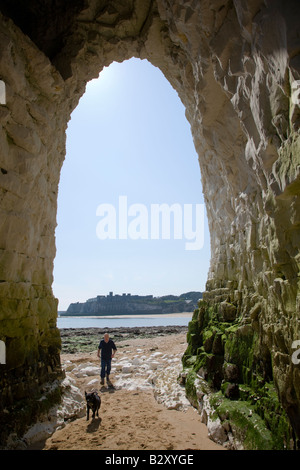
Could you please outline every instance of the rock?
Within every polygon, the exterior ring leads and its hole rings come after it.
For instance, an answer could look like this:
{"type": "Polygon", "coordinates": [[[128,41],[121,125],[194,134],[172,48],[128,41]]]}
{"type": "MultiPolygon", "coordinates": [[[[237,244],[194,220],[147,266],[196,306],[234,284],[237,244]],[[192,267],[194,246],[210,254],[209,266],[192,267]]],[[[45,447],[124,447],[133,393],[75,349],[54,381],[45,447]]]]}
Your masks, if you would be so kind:
{"type": "Polygon", "coordinates": [[[135,357],[131,360],[126,356],[126,352],[124,352],[125,357],[118,362],[123,364],[122,368],[117,367],[115,377],[115,389],[138,390],[152,390],[157,401],[169,409],[183,410],[190,406],[190,404],[186,397],[185,388],[179,383],[178,378],[182,369],[181,361],[175,355],[164,355],[159,352],[153,353],[148,357],[144,355],[143,359],[135,357]]]}
{"type": "Polygon", "coordinates": [[[207,424],[208,432],[208,436],[215,442],[221,444],[219,445],[224,445],[224,444],[227,440],[228,439],[227,434],[220,420],[218,419],[217,419],[213,421],[210,420],[207,424]]]}
{"type": "Polygon", "coordinates": [[[68,362],[64,364],[63,368],[66,372],[70,372],[71,371],[75,368],[76,368],[76,365],[72,363],[69,360],[68,362]]]}
{"type": "Polygon", "coordinates": [[[237,313],[237,307],[227,302],[221,302],[219,305],[219,314],[222,320],[222,321],[229,322],[234,321],[236,317],[237,313]]]}
{"type": "Polygon", "coordinates": [[[156,353],[152,353],[150,357],[153,358],[157,358],[161,356],[162,356],[164,355],[160,352],[154,352],[156,353]]]}
{"type": "Polygon", "coordinates": [[[11,450],[26,450],[27,448],[27,446],[25,442],[21,439],[20,439],[16,433],[13,433],[9,435],[9,436],[6,443],[6,449],[11,450]]]}
{"type": "Polygon", "coordinates": [[[93,386],[99,384],[99,379],[93,379],[86,384],[89,386],[93,386]]]}
{"type": "Polygon", "coordinates": [[[147,362],[148,367],[152,370],[155,370],[160,367],[160,363],[157,361],[153,361],[149,360],[151,361],[147,362]]]}
{"type": "Polygon", "coordinates": [[[142,360],[138,358],[134,358],[132,361],[132,363],[134,366],[138,366],[142,364],[142,360]]]}
{"type": "Polygon", "coordinates": [[[82,377],[97,375],[101,374],[100,373],[100,368],[98,367],[92,366],[88,366],[82,367],[82,366],[74,370],[73,371],[74,375],[79,378],[82,377]]]}
{"type": "Polygon", "coordinates": [[[45,439],[52,435],[54,431],[65,426],[68,421],[73,419],[82,417],[85,415],[86,403],[81,391],[74,384],[74,380],[68,375],[61,384],[62,390],[62,400],[60,404],[51,408],[46,415],[42,417],[31,427],[28,430],[23,437],[22,440],[26,447],[45,439]]]}
{"type": "Polygon", "coordinates": [[[235,382],[238,380],[239,376],[239,370],[238,366],[234,364],[224,363],[223,369],[224,377],[225,381],[231,382],[235,382]]]}
{"type": "MultiPolygon", "coordinates": [[[[7,342],[7,368],[0,381],[4,409],[12,403],[29,403],[23,409],[29,419],[39,392],[39,386],[61,378],[60,354],[61,344],[60,333],[56,327],[57,303],[52,291],[58,185],[60,173],[65,156],[67,124],[89,81],[113,61],[120,62],[135,57],[148,60],[160,69],[176,91],[185,108],[199,160],[202,184],[210,233],[211,262],[204,295],[205,309],[200,311],[194,332],[189,335],[189,345],[193,350],[191,355],[196,357],[206,313],[219,312],[219,321],[233,323],[239,318],[240,324],[249,322],[259,350],[255,350],[261,376],[274,379],[281,404],[288,414],[296,435],[300,438],[300,404],[299,371],[292,362],[292,343],[298,339],[299,293],[299,163],[300,147],[299,124],[299,2],[292,0],[290,9],[282,2],[255,0],[239,2],[187,2],[177,0],[172,3],[161,0],[151,3],[133,0],[114,3],[114,13],[95,8],[95,1],[76,2],[76,7],[58,0],[53,8],[42,2],[22,2],[22,10],[7,6],[5,19],[1,12],[0,31],[1,56],[0,73],[6,96],[1,98],[0,163],[1,214],[0,231],[0,309],[1,341],[7,342]]],[[[3,439],[18,429],[12,416],[3,439]]],[[[230,349],[224,345],[228,361],[234,362],[230,349]]],[[[237,358],[239,367],[248,364],[237,358]]]]}
{"type": "Polygon", "coordinates": [[[239,388],[238,384],[228,384],[225,390],[225,397],[226,397],[232,400],[236,400],[240,397],[239,388]]]}

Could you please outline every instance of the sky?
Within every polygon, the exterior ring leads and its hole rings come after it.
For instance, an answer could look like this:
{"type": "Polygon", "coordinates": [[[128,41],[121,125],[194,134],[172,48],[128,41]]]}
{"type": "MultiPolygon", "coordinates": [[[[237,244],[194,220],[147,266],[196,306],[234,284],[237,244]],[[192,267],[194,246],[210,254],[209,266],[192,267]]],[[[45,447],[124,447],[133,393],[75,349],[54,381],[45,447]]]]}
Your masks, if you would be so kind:
{"type": "Polygon", "coordinates": [[[206,283],[210,257],[210,242],[202,191],[200,169],[188,121],[185,116],[185,109],[176,92],[158,69],[145,60],[133,59],[120,63],[114,63],[100,73],[99,78],[88,82],[86,91],[72,115],[68,125],[66,155],[62,170],[59,187],[53,291],[59,302],[59,310],[66,310],[71,302],[83,302],[98,295],[131,293],[132,294],[161,296],[170,294],[177,295],[190,291],[203,291],[206,283]],[[157,209],[163,207],[171,212],[165,212],[164,221],[158,216],[157,209]],[[164,232],[163,223],[170,222],[168,231],[164,232]],[[176,209],[174,219],[168,214],[173,214],[172,209],[176,209]]]}

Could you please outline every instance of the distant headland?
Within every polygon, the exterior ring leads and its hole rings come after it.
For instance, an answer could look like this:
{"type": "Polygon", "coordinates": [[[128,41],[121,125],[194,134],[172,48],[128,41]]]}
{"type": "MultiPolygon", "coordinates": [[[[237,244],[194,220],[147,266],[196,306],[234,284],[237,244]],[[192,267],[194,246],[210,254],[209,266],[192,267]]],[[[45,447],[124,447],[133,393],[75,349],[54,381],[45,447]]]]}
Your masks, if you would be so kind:
{"type": "Polygon", "coordinates": [[[191,291],[178,296],[172,295],[168,295],[160,297],[155,297],[152,295],[133,295],[129,293],[120,295],[114,295],[112,291],[107,295],[99,295],[84,302],[71,303],[66,312],[59,312],[60,316],[96,316],[119,315],[169,314],[174,313],[193,312],[197,306],[198,301],[202,298],[202,292],[191,291]]]}

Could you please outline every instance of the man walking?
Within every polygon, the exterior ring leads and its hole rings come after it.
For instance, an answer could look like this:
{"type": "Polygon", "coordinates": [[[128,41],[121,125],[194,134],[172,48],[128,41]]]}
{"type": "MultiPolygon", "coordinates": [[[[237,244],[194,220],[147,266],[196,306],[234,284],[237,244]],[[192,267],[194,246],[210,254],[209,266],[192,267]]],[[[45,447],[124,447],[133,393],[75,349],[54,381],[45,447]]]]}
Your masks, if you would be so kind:
{"type": "Polygon", "coordinates": [[[101,351],[101,371],[100,375],[101,379],[101,385],[104,385],[104,380],[106,376],[108,386],[112,386],[109,377],[111,369],[111,361],[114,356],[117,349],[114,342],[109,338],[109,334],[105,333],[103,338],[100,342],[98,348],[97,355],[100,359],[100,349],[101,351]]]}

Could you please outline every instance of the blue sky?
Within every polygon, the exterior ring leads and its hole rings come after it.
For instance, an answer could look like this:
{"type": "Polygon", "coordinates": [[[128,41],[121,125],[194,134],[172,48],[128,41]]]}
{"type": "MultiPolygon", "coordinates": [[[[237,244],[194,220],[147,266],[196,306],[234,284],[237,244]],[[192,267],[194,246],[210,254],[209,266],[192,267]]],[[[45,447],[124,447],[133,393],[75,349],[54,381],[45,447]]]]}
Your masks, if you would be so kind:
{"type": "MultiPolygon", "coordinates": [[[[151,294],[158,296],[170,294],[177,295],[190,290],[204,290],[209,266],[210,246],[206,215],[203,228],[204,240],[203,248],[196,250],[187,250],[183,229],[181,239],[174,239],[172,227],[170,239],[151,239],[150,233],[151,217],[151,207],[156,204],[179,205],[184,213],[185,204],[191,207],[194,215],[192,227],[196,227],[196,205],[203,205],[200,169],[184,107],[175,91],[160,71],[145,60],[131,59],[120,64],[114,63],[102,71],[98,79],[88,83],[86,91],[72,115],[67,132],[67,150],[59,187],[56,239],[57,252],[54,264],[53,293],[59,300],[59,310],[65,310],[71,302],[82,302],[89,298],[112,291],[116,294],[128,293],[144,295],[151,294]],[[118,225],[119,197],[126,197],[128,207],[138,203],[148,211],[149,239],[119,239],[118,229],[116,239],[99,239],[96,231],[98,223],[105,218],[96,214],[99,205],[108,204],[115,209],[118,225]]],[[[128,215],[127,224],[138,218],[128,215]]]]}

